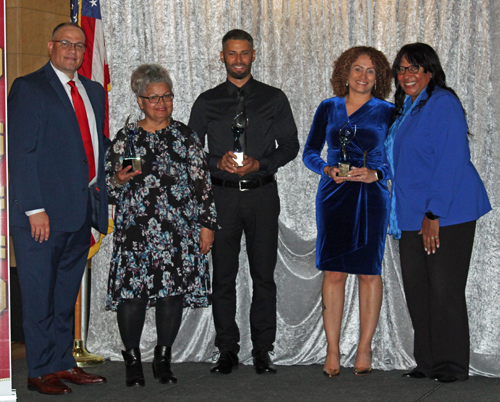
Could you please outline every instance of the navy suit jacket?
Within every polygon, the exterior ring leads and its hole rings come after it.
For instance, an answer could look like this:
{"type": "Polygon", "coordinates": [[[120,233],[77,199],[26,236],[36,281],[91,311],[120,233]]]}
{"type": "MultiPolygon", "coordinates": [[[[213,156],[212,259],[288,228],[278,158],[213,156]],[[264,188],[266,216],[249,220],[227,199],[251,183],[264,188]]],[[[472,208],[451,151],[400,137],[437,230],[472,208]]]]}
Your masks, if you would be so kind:
{"type": "Polygon", "coordinates": [[[67,94],[49,62],[39,70],[14,81],[8,99],[8,123],[9,165],[10,179],[9,184],[10,226],[31,227],[25,211],[44,208],[49,217],[50,231],[77,232],[82,226],[86,217],[88,198],[88,192],[91,192],[92,210],[92,226],[106,234],[108,223],[107,196],[104,169],[104,154],[109,141],[104,135],[105,92],[100,84],[79,76],[93,107],[97,125],[99,144],[97,183],[89,188],[88,183],[88,164],[76,114],[67,94]]]}

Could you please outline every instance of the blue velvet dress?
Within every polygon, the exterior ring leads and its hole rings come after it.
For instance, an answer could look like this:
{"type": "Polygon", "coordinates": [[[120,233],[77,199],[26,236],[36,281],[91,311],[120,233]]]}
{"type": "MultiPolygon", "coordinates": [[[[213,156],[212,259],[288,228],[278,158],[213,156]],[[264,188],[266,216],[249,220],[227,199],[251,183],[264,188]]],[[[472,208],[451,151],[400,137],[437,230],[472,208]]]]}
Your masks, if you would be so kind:
{"type": "Polygon", "coordinates": [[[375,98],[371,99],[350,116],[348,117],[344,98],[335,97],[322,102],[318,108],[303,153],[303,161],[308,168],[321,175],[316,200],[317,237],[316,256],[316,267],[321,270],[343,272],[353,274],[380,275],[389,215],[389,194],[386,182],[389,172],[385,157],[384,142],[394,107],[391,103],[375,98]],[[384,174],[384,179],[370,184],[354,182],[337,183],[324,173],[324,166],[338,164],[340,157],[340,147],[339,131],[348,121],[357,134],[347,147],[351,165],[357,167],[364,167],[364,155],[366,151],[366,166],[370,169],[379,169],[384,174]],[[328,146],[326,163],[320,156],[326,140],[328,146]]]}

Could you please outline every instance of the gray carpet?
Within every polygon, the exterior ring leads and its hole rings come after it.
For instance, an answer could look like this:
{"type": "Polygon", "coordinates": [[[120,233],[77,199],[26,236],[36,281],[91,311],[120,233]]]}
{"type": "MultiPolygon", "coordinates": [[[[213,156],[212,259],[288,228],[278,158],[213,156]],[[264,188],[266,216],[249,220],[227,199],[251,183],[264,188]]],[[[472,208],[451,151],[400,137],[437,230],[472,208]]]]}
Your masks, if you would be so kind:
{"type": "Polygon", "coordinates": [[[162,385],[154,380],[150,363],[144,363],[146,382],[145,388],[127,388],[124,383],[124,363],[106,361],[105,365],[86,370],[107,377],[108,381],[105,385],[81,386],[69,384],[73,390],[72,394],[57,396],[49,396],[26,390],[27,369],[25,360],[21,359],[13,362],[13,385],[17,390],[18,400],[23,402],[34,401],[104,401],[108,402],[171,401],[179,402],[188,401],[198,402],[253,401],[263,402],[272,401],[300,401],[313,402],[317,401],[354,402],[495,402],[500,401],[500,379],[493,379],[482,377],[472,377],[466,382],[458,382],[450,384],[438,384],[427,379],[415,380],[401,378],[401,371],[382,372],[377,370],[367,377],[355,377],[349,368],[342,369],[340,377],[330,379],[322,375],[322,365],[301,366],[278,366],[278,374],[257,375],[252,366],[240,365],[238,370],[229,375],[210,374],[209,369],[211,365],[207,363],[182,363],[173,365],[173,371],[180,381],[175,385],[162,385]]]}

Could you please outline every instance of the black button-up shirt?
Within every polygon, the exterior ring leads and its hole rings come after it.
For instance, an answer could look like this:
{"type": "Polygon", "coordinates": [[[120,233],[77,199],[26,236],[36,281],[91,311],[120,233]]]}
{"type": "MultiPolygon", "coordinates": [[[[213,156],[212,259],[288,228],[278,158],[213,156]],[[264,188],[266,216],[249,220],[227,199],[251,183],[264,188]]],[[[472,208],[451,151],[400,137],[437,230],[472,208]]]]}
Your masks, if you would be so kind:
{"type": "Polygon", "coordinates": [[[248,120],[245,136],[245,155],[252,157],[259,162],[259,171],[253,172],[241,178],[237,175],[218,169],[217,164],[221,157],[233,149],[233,136],[231,128],[233,120],[236,115],[236,100],[238,87],[228,80],[216,87],[201,94],[195,102],[192,108],[189,122],[189,126],[199,135],[201,141],[205,145],[205,136],[208,136],[208,161],[210,170],[213,176],[225,180],[237,181],[241,179],[250,180],[276,173],[279,168],[295,158],[299,150],[297,131],[290,105],[286,96],[280,89],[267,85],[252,78],[242,87],[245,95],[245,113],[248,120]]]}

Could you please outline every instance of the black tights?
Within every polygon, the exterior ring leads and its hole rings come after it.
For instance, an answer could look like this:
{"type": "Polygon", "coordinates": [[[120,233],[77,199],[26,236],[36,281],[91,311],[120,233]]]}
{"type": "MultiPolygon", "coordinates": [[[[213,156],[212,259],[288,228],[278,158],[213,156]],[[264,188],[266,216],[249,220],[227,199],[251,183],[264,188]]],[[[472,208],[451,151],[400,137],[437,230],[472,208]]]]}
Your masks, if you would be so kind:
{"type": "MultiPolygon", "coordinates": [[[[119,305],[117,311],[117,317],[120,334],[124,345],[126,349],[134,349],[139,347],[146,314],[147,299],[138,298],[123,300],[119,305]]],[[[158,339],[157,344],[161,346],[171,347],[176,337],[180,327],[182,318],[183,300],[183,295],[179,295],[156,299],[156,321],[157,335],[158,339]]]]}

